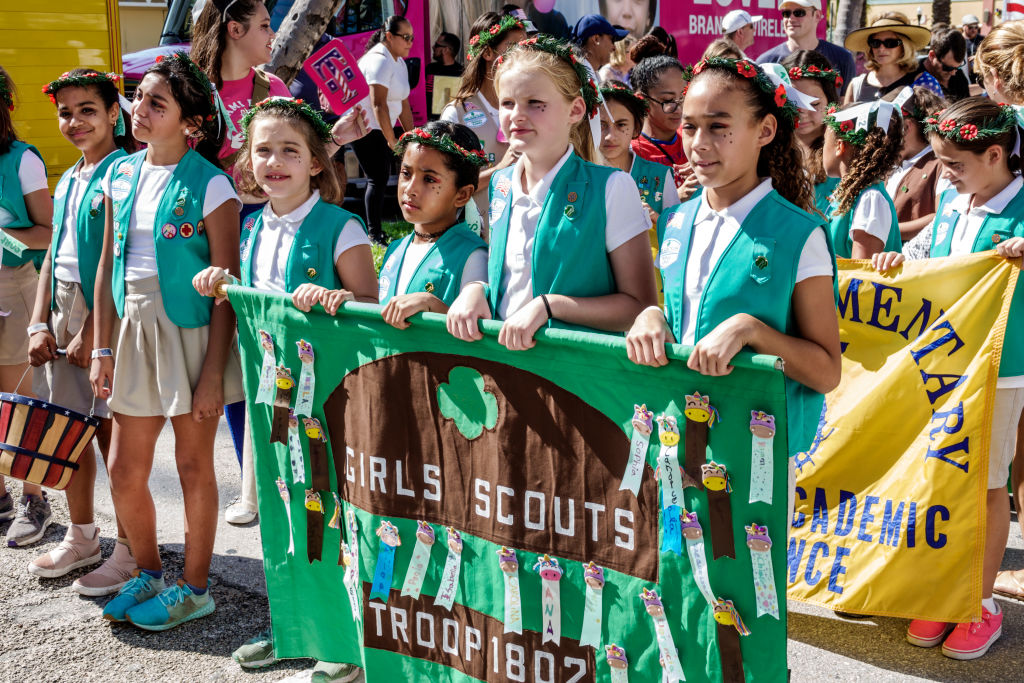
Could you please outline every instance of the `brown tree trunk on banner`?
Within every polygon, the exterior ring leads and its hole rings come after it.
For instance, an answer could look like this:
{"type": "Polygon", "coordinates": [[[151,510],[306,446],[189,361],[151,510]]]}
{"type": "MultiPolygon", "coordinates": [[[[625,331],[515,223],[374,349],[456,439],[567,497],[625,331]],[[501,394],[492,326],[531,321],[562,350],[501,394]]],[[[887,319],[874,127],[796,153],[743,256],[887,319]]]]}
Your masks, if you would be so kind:
{"type": "Polygon", "coordinates": [[[944,23],[949,24],[951,20],[951,9],[950,0],[935,0],[932,4],[932,24],[937,23],[944,23]]]}
{"type": "Polygon", "coordinates": [[[269,70],[288,84],[295,78],[302,64],[310,55],[314,46],[326,30],[329,22],[344,0],[296,0],[280,27],[274,42],[269,66],[269,70]]]}

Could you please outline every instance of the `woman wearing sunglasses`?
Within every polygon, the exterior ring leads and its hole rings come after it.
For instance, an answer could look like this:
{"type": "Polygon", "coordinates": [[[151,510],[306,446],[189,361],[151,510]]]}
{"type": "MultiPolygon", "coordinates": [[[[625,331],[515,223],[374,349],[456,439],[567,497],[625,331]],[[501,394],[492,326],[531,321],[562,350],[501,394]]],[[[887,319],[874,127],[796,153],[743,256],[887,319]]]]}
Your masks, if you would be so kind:
{"type": "Polygon", "coordinates": [[[868,27],[852,31],[846,38],[845,45],[851,52],[865,52],[867,72],[854,78],[845,94],[844,103],[864,102],[877,100],[889,93],[907,86],[923,86],[942,95],[939,82],[921,66],[917,58],[917,52],[928,44],[931,36],[927,28],[910,24],[905,16],[897,12],[889,12],[873,20],[868,27]]]}

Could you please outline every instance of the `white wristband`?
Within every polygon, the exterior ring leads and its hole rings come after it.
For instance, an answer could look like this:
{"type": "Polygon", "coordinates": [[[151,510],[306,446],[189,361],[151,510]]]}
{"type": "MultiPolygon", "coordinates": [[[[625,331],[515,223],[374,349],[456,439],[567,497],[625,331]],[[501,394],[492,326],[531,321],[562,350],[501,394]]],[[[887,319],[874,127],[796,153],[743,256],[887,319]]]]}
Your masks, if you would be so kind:
{"type": "Polygon", "coordinates": [[[656,310],[660,312],[664,315],[664,313],[661,307],[657,305],[651,305],[644,309],[641,313],[641,315],[645,313],[650,310],[656,310]]]}
{"type": "Polygon", "coordinates": [[[27,333],[29,337],[39,332],[48,331],[48,325],[45,323],[35,323],[27,327],[27,333]]]}
{"type": "Polygon", "coordinates": [[[93,350],[91,354],[91,358],[95,359],[107,357],[113,357],[113,353],[112,349],[108,348],[99,348],[93,350]]]}

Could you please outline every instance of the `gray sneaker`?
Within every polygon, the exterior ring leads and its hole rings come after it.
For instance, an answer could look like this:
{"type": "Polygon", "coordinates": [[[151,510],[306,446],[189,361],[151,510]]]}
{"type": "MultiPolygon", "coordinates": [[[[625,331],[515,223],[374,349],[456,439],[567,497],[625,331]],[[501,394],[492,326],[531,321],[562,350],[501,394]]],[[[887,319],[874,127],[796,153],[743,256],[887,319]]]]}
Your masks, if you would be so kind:
{"type": "Polygon", "coordinates": [[[0,496],[0,521],[5,521],[13,518],[15,513],[14,512],[13,499],[9,492],[5,492],[3,496],[0,496]]]}
{"type": "Polygon", "coordinates": [[[272,665],[277,661],[275,653],[271,631],[265,630],[235,650],[232,655],[232,659],[242,667],[248,669],[260,668],[272,665]]]}
{"type": "Polygon", "coordinates": [[[310,679],[312,683],[347,683],[354,680],[359,677],[362,672],[361,668],[355,665],[346,663],[334,663],[318,661],[313,670],[310,679]]]}
{"type": "Polygon", "coordinates": [[[16,515],[7,532],[6,541],[8,547],[24,547],[37,542],[42,538],[51,521],[51,510],[45,491],[40,496],[30,495],[23,495],[19,502],[16,515]]]}

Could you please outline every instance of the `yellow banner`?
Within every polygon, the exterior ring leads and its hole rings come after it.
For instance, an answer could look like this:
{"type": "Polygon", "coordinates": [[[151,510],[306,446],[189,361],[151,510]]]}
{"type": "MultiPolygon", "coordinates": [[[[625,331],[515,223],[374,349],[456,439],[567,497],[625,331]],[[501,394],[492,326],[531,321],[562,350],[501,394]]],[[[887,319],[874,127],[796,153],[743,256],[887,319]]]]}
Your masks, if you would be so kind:
{"type": "Polygon", "coordinates": [[[985,507],[991,418],[1004,330],[1019,267],[989,252],[960,257],[910,262],[883,275],[863,261],[839,261],[839,314],[843,360],[841,385],[826,397],[826,409],[811,449],[796,456],[797,485],[788,556],[789,598],[856,613],[959,622],[980,618],[982,560],[985,536],[985,507]]]}

